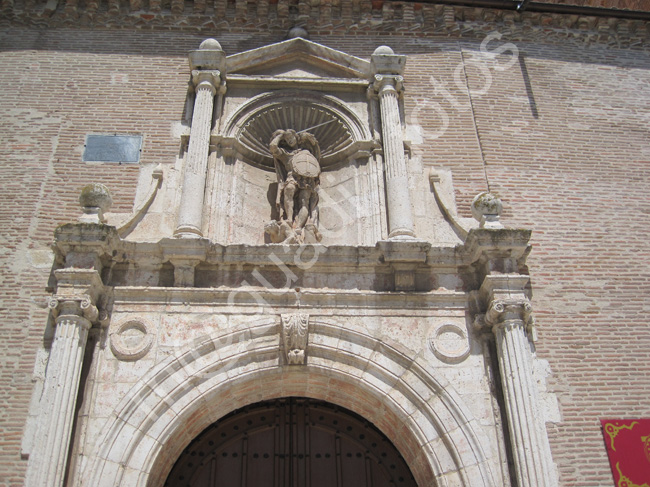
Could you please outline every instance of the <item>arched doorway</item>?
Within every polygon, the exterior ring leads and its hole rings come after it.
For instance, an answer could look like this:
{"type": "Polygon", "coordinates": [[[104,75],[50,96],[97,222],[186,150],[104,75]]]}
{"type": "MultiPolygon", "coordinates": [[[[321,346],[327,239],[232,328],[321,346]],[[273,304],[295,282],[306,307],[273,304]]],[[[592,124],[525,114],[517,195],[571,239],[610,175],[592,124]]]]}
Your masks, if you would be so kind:
{"type": "Polygon", "coordinates": [[[172,487],[349,487],[413,487],[417,485],[408,467],[399,452],[385,436],[368,421],[346,409],[329,403],[312,399],[291,397],[257,403],[235,411],[208,427],[194,439],[178,458],[164,486],[172,487]]]}

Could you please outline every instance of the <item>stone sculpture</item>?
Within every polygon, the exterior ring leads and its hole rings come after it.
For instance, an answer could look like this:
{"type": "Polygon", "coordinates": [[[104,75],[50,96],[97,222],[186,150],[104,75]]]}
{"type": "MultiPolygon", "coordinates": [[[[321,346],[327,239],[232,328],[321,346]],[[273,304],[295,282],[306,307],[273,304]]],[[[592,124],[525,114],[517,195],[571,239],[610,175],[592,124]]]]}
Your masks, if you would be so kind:
{"type": "Polygon", "coordinates": [[[289,130],[275,130],[272,136],[269,148],[273,156],[278,182],[276,205],[278,219],[265,224],[265,232],[268,233],[273,243],[296,244],[321,242],[322,237],[318,229],[319,214],[318,210],[320,175],[320,148],[318,142],[312,133],[289,130]]]}

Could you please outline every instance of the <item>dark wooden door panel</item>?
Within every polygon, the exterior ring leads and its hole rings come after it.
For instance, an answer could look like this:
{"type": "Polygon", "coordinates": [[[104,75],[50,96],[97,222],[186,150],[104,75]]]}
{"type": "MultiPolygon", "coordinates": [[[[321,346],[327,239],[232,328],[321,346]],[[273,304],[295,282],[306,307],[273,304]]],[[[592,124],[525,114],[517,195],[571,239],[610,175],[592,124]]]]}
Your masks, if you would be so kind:
{"type": "Polygon", "coordinates": [[[359,416],[342,408],[325,402],[302,398],[286,398],[248,406],[232,413],[204,430],[185,450],[174,465],[165,485],[171,487],[415,487],[416,483],[400,454],[385,436],[370,423],[359,416]]]}

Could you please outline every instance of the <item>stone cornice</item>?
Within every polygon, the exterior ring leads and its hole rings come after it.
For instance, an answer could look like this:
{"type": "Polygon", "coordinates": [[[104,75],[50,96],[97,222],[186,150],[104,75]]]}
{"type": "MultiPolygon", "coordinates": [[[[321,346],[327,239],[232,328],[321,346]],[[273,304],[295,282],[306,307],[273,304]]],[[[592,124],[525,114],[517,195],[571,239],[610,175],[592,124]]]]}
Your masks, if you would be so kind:
{"type": "MultiPolygon", "coordinates": [[[[111,279],[114,272],[123,274],[128,268],[142,273],[151,285],[151,277],[146,277],[147,273],[161,273],[173,271],[174,284],[167,278],[165,285],[194,287],[194,271],[207,286],[234,285],[234,281],[223,282],[233,271],[243,279],[254,269],[259,269],[262,274],[292,276],[293,282],[298,279],[297,275],[338,275],[354,287],[362,285],[364,289],[386,289],[391,275],[395,275],[394,290],[401,291],[426,290],[434,275],[465,275],[469,273],[477,275],[467,281],[468,291],[477,287],[494,268],[503,267],[502,273],[516,274],[527,256],[530,232],[526,230],[492,229],[477,229],[471,231],[465,245],[451,246],[438,246],[434,243],[415,239],[380,241],[374,246],[268,245],[222,245],[204,238],[166,238],[156,242],[135,242],[121,239],[115,228],[107,225],[78,223],[60,226],[55,233],[54,248],[60,268],[54,272],[60,289],[66,286],[75,292],[103,294],[102,286],[118,285],[127,281],[111,279]],[[378,288],[373,287],[369,280],[372,275],[383,280],[378,288]],[[414,282],[410,286],[401,281],[408,274],[414,282]],[[100,274],[105,284],[99,281],[100,274]],[[91,285],[90,280],[98,281],[91,285]]],[[[137,273],[127,280],[134,285],[139,285],[137,273]]]]}
{"type": "Polygon", "coordinates": [[[475,270],[480,282],[487,276],[493,273],[507,274],[520,273],[524,267],[527,257],[531,250],[529,243],[532,230],[524,229],[509,229],[503,228],[497,229],[480,228],[470,230],[465,243],[466,256],[475,270]]]}
{"type": "MultiPolygon", "coordinates": [[[[375,9],[370,2],[360,2],[358,10],[343,4],[339,17],[324,15],[319,8],[309,6],[307,0],[300,0],[301,5],[305,3],[306,11],[321,15],[299,19],[312,35],[330,35],[334,33],[384,32],[389,31],[402,35],[437,36],[473,39],[483,39],[487,34],[496,30],[504,34],[509,41],[525,41],[570,44],[582,46],[593,44],[648,50],[650,37],[649,22],[642,20],[615,18],[616,12],[612,10],[612,17],[601,17],[525,11],[521,13],[510,10],[443,5],[391,2],[383,2],[383,7],[375,9]]],[[[129,6],[99,12],[96,2],[74,5],[59,1],[35,4],[27,9],[21,4],[9,4],[0,17],[0,25],[47,27],[78,27],[116,29],[173,30],[212,35],[217,28],[220,33],[266,31],[276,32],[280,37],[298,21],[296,14],[268,2],[260,2],[255,15],[239,11],[225,0],[217,0],[214,16],[200,12],[206,6],[197,1],[193,14],[183,15],[159,8],[161,4],[154,2],[147,10],[141,2],[132,0],[129,6]]]]}

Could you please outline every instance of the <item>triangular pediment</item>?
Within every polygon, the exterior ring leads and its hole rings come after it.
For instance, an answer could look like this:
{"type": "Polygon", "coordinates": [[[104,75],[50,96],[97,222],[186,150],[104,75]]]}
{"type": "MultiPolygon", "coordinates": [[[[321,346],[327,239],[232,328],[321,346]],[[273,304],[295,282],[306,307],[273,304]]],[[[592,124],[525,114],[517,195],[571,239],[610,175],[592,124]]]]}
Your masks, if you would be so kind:
{"type": "Polygon", "coordinates": [[[368,79],[370,71],[370,62],[301,38],[297,38],[232,55],[227,57],[228,74],[256,76],[270,76],[282,78],[333,78],[368,79]]]}

